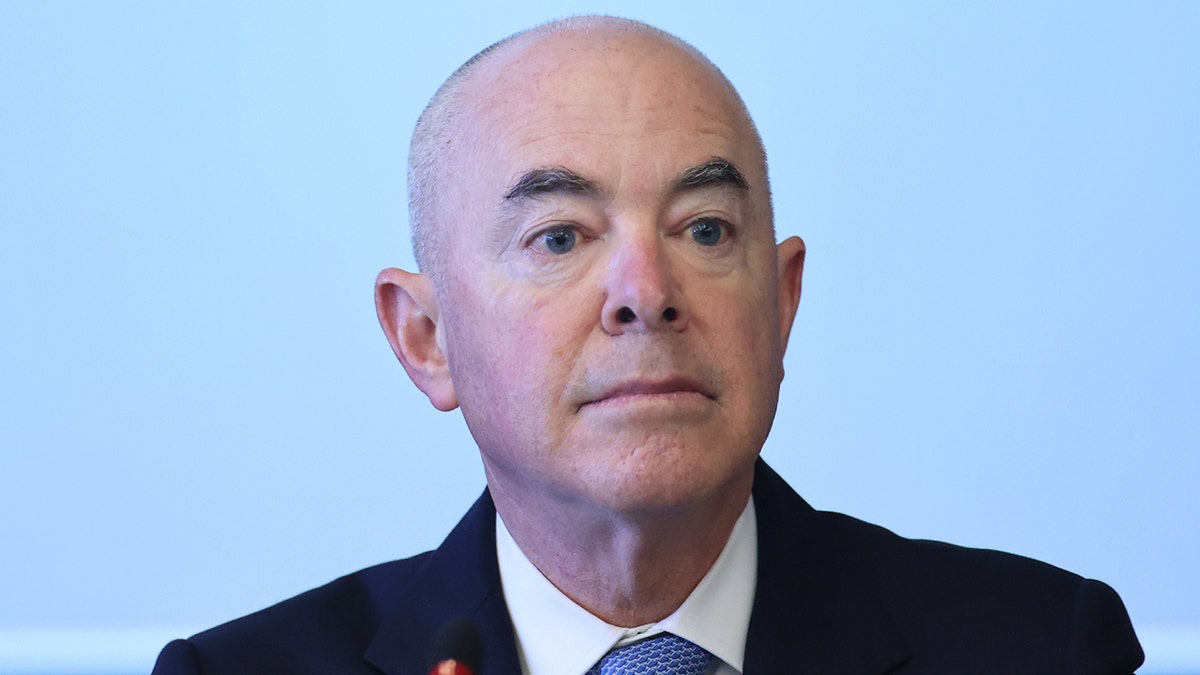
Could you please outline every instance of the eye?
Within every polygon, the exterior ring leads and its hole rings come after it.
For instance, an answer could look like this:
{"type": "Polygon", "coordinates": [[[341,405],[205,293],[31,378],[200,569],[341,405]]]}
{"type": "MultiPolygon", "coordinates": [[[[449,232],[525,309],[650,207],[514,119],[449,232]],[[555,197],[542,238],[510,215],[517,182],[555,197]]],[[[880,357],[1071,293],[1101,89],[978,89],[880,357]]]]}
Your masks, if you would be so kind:
{"type": "Polygon", "coordinates": [[[712,218],[705,218],[695,221],[690,228],[690,234],[694,241],[703,246],[709,247],[718,245],[724,237],[725,233],[725,229],[724,224],[720,220],[712,218]]]}
{"type": "Polygon", "coordinates": [[[566,225],[562,226],[556,226],[549,229],[538,235],[538,238],[549,252],[558,255],[565,254],[574,248],[577,240],[577,235],[574,229],[566,225]]]}

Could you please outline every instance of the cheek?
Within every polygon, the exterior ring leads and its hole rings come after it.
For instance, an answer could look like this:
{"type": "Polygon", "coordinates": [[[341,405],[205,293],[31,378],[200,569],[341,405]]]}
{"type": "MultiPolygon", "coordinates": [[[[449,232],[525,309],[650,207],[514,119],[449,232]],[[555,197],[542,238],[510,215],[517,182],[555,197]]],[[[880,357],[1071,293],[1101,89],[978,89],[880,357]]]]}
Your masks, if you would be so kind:
{"type": "Polygon", "coordinates": [[[470,302],[458,302],[452,323],[455,328],[448,340],[448,357],[463,413],[469,422],[508,427],[497,431],[519,435],[528,433],[530,425],[545,427],[549,411],[559,404],[586,335],[579,333],[579,309],[560,298],[522,293],[512,288],[502,288],[486,297],[475,295],[470,302]]]}
{"type": "Polygon", "coordinates": [[[710,345],[717,358],[722,359],[725,372],[738,390],[745,392],[749,399],[747,403],[752,406],[764,405],[774,398],[782,378],[782,349],[774,294],[771,289],[761,284],[743,284],[736,288],[726,288],[721,297],[708,300],[712,308],[706,322],[716,331],[710,345]]]}
{"type": "Polygon", "coordinates": [[[758,279],[746,274],[729,277],[699,296],[696,311],[705,313],[709,317],[708,321],[716,327],[737,345],[754,345],[758,347],[778,344],[777,296],[770,284],[773,279],[758,279]]]}
{"type": "MultiPolygon", "coordinates": [[[[509,287],[500,293],[491,305],[493,335],[483,337],[506,345],[528,369],[548,373],[569,368],[569,362],[575,358],[586,336],[588,323],[585,319],[586,310],[580,294],[564,289],[551,290],[539,289],[535,292],[523,287],[509,287]]],[[[507,355],[496,355],[503,359],[507,355]]]]}

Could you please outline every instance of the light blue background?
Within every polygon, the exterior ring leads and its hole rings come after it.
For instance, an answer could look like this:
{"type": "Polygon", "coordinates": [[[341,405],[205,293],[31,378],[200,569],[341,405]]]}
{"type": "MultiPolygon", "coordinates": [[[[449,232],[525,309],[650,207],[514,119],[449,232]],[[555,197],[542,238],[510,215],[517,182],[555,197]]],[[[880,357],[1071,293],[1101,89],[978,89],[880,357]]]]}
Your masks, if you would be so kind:
{"type": "Polygon", "coordinates": [[[241,615],[352,570],[434,547],[483,487],[476,451],[459,417],[436,413],[406,379],[375,323],[370,287],[378,268],[410,265],[403,169],[408,135],[425,100],[450,71],[479,48],[515,30],[567,13],[599,11],[641,18],[677,33],[710,55],[741,90],[769,146],[780,234],[806,237],[810,259],[777,422],[764,454],[813,504],[878,522],[902,534],[1021,552],[1111,583],[1121,592],[1151,654],[1146,672],[1200,672],[1200,428],[1200,271],[1200,2],[764,3],[697,2],[467,3],[450,0],[427,4],[169,3],[4,3],[0,17],[0,672],[147,671],[161,642],[241,615]]]}

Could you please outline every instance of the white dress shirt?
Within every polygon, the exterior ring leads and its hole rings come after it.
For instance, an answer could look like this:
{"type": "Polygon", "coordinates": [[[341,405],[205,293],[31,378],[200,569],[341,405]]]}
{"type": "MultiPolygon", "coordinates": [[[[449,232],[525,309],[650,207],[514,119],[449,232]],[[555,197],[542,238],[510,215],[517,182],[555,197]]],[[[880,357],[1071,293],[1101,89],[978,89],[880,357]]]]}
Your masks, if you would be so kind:
{"type": "Polygon", "coordinates": [[[518,654],[524,675],[583,675],[612,648],[663,632],[670,632],[703,647],[719,660],[714,675],[740,675],[756,583],[757,555],[756,517],[752,498],[735,524],[724,548],[710,569],[680,607],[673,613],[659,622],[633,628],[623,628],[606,623],[575,603],[544,577],[521,551],[499,516],[496,521],[497,555],[503,590],[516,636],[518,654]]]}

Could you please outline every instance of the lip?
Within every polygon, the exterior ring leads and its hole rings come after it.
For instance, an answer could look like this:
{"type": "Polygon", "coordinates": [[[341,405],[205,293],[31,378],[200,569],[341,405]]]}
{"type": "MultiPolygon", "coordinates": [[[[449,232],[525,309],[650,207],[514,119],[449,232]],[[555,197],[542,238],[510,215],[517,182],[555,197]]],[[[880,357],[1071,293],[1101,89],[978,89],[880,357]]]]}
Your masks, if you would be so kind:
{"type": "Polygon", "coordinates": [[[620,382],[604,388],[599,395],[586,401],[583,405],[599,404],[620,399],[636,397],[651,397],[680,394],[697,394],[709,399],[715,400],[714,396],[700,382],[685,376],[673,376],[668,378],[658,379],[638,379],[620,382]]]}

